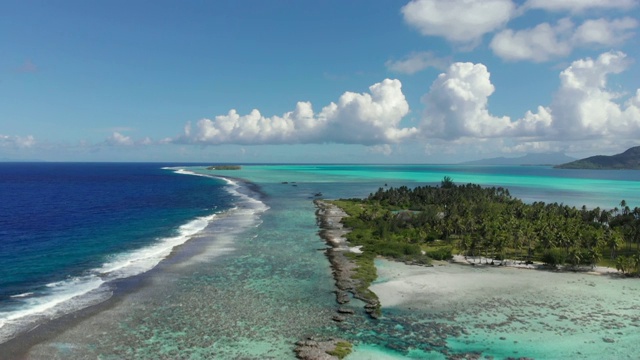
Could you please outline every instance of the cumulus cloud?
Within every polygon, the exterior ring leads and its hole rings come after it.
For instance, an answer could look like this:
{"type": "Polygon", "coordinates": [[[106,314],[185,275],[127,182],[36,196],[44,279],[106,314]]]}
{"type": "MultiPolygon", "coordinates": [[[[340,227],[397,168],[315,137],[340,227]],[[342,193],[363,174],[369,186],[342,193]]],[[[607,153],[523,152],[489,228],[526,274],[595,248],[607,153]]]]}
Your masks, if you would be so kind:
{"type": "Polygon", "coordinates": [[[555,25],[551,25],[547,23],[540,24],[530,29],[516,31],[509,29],[505,29],[494,36],[490,44],[491,48],[495,54],[504,59],[513,61],[520,60],[531,60],[537,62],[547,61],[552,58],[567,55],[572,51],[571,44],[567,41],[573,25],[569,19],[562,19],[555,25]]]}
{"type": "Polygon", "coordinates": [[[119,145],[130,146],[134,144],[134,141],[128,136],[126,136],[118,132],[114,132],[111,136],[107,138],[106,142],[111,145],[119,145]]]}
{"type": "Polygon", "coordinates": [[[36,143],[34,136],[29,135],[25,137],[10,135],[6,135],[0,134],[0,147],[15,148],[29,148],[33,147],[36,143]]]}
{"type": "Polygon", "coordinates": [[[139,140],[135,140],[129,136],[124,135],[117,131],[112,133],[112,135],[108,137],[105,141],[106,144],[112,146],[121,146],[148,145],[152,145],[153,141],[148,137],[139,140]]]}
{"type": "Polygon", "coordinates": [[[606,46],[617,45],[631,38],[635,34],[630,31],[638,26],[638,21],[629,17],[611,20],[603,19],[599,19],[587,20],[577,28],[573,36],[573,41],[578,44],[582,44],[586,45],[593,44],[606,46]]]}
{"type": "Polygon", "coordinates": [[[515,4],[510,0],[412,0],[401,9],[405,22],[419,30],[421,34],[428,36],[438,36],[463,45],[474,45],[478,43],[483,35],[492,32],[506,24],[515,13],[515,4]]]}
{"type": "Polygon", "coordinates": [[[629,62],[623,52],[605,52],[596,59],[587,58],[575,61],[560,74],[560,86],[550,106],[538,106],[535,112],[529,110],[521,119],[511,120],[508,116],[500,117],[490,114],[487,106],[489,96],[495,91],[487,69],[483,64],[461,63],[452,64],[446,73],[440,74],[422,100],[427,105],[421,126],[423,135],[442,139],[453,140],[467,137],[482,139],[500,137],[520,138],[526,142],[570,140],[579,140],[616,137],[622,139],[637,139],[640,135],[640,88],[624,102],[622,94],[607,89],[607,77],[612,74],[618,74],[627,69],[629,62]]]}
{"type": "Polygon", "coordinates": [[[637,0],[528,0],[524,5],[525,8],[534,9],[540,9],[548,11],[561,12],[567,11],[576,13],[594,9],[609,9],[628,10],[638,5],[637,0]]]}
{"type": "Polygon", "coordinates": [[[489,45],[496,55],[506,60],[513,61],[528,60],[536,62],[541,62],[569,55],[575,47],[594,46],[612,46],[620,44],[633,36],[632,30],[638,26],[638,22],[632,18],[627,17],[613,20],[603,19],[595,19],[587,20],[576,28],[572,21],[568,18],[561,19],[554,25],[543,23],[532,28],[515,31],[510,29],[506,29],[496,34],[489,45]]]}
{"type": "Polygon", "coordinates": [[[403,59],[394,61],[392,60],[385,62],[386,67],[391,71],[408,74],[413,74],[430,67],[438,69],[445,69],[450,61],[445,59],[439,58],[429,51],[425,51],[423,52],[414,52],[410,54],[403,59]]]}
{"type": "Polygon", "coordinates": [[[431,87],[429,92],[422,99],[427,109],[421,127],[424,135],[448,139],[456,139],[462,137],[490,137],[502,135],[504,129],[510,126],[510,119],[506,117],[495,117],[490,114],[487,107],[489,96],[494,92],[495,88],[490,80],[490,75],[485,65],[481,64],[465,63],[458,62],[451,65],[447,72],[440,74],[431,87]]]}
{"type": "Polygon", "coordinates": [[[194,124],[187,123],[183,135],[173,140],[179,143],[218,144],[283,144],[335,142],[333,143],[372,145],[394,143],[413,136],[417,133],[417,128],[400,128],[400,121],[409,111],[409,106],[401,89],[401,81],[386,79],[369,87],[369,93],[361,93],[345,92],[336,103],[332,102],[317,113],[313,110],[311,102],[298,102],[295,109],[280,116],[264,117],[257,108],[244,116],[232,109],[225,115],[218,115],[213,119],[202,119],[194,124]]]}
{"type": "Polygon", "coordinates": [[[619,104],[620,94],[607,89],[607,77],[611,74],[619,74],[628,68],[629,61],[623,52],[607,52],[602,54],[596,59],[587,58],[575,61],[560,74],[561,85],[551,106],[553,110],[553,128],[558,135],[568,138],[585,138],[598,136],[619,135],[624,137],[633,136],[640,136],[640,96],[638,92],[623,104],[619,104]]]}
{"type": "MultiPolygon", "coordinates": [[[[412,0],[401,9],[405,22],[419,31],[422,35],[441,37],[464,48],[472,48],[480,43],[484,35],[495,33],[489,46],[497,56],[510,61],[519,61],[524,60],[541,62],[569,55],[576,47],[609,47],[619,45],[634,36],[633,29],[638,28],[638,21],[631,17],[613,18],[594,18],[584,20],[585,14],[594,14],[589,10],[607,11],[609,15],[614,10],[630,10],[640,3],[636,0],[528,0],[518,8],[513,0],[412,0]],[[524,29],[503,29],[510,20],[516,17],[525,15],[530,10],[540,10],[548,12],[563,12],[570,16],[562,19],[554,24],[546,22],[524,29]],[[583,23],[576,27],[571,19],[582,19],[583,23]]],[[[415,53],[400,61],[389,61],[385,64],[390,70],[410,74],[417,72],[431,65],[429,57],[422,53],[415,53]]]]}

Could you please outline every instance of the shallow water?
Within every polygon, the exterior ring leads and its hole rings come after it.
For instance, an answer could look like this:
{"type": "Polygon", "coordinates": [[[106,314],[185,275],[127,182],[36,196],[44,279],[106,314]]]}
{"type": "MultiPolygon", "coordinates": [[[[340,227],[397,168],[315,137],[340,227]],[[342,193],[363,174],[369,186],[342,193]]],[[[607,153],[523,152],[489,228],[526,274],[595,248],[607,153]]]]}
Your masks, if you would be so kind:
{"type": "MultiPolygon", "coordinates": [[[[571,205],[610,208],[624,198],[631,207],[640,206],[640,172],[570,172],[541,167],[385,166],[275,165],[245,166],[239,171],[208,171],[201,167],[189,169],[201,173],[245,179],[259,186],[260,195],[245,187],[243,191],[266,205],[268,210],[261,212],[237,210],[222,214],[205,229],[177,249],[172,256],[135,282],[122,284],[120,293],[105,310],[60,327],[54,335],[49,335],[31,349],[32,358],[80,359],[90,357],[159,359],[198,358],[293,358],[294,342],[308,335],[342,336],[355,342],[357,351],[351,358],[443,358],[446,352],[458,353],[476,351],[499,358],[518,355],[552,359],[556,354],[594,358],[609,351],[619,357],[630,354],[633,335],[628,330],[635,328],[634,312],[637,308],[622,301],[638,290],[604,277],[596,281],[596,289],[607,289],[608,295],[580,294],[579,289],[594,290],[590,283],[569,283],[575,274],[565,274],[543,282],[542,293],[525,286],[510,296],[477,290],[472,297],[464,298],[463,291],[436,298],[446,300],[438,311],[413,310],[423,302],[414,303],[410,312],[400,307],[384,309],[384,319],[373,321],[358,315],[339,325],[330,320],[337,308],[329,265],[321,249],[326,247],[318,235],[312,199],[320,192],[324,198],[363,197],[383,186],[435,184],[449,175],[458,183],[475,182],[487,185],[506,186],[527,201],[557,201],[571,205]],[[602,316],[588,306],[592,304],[612,304],[618,308],[611,310],[603,305],[602,316]],[[526,324],[516,321],[500,325],[508,316],[529,317],[526,324]],[[556,319],[568,309],[577,311],[575,318],[556,319]],[[619,317],[628,317],[616,328],[606,328],[619,317]],[[556,287],[576,290],[576,294],[565,292],[555,293],[556,287]],[[532,305],[526,298],[540,299],[540,304],[532,305]],[[572,340],[555,341],[560,333],[572,340]],[[614,339],[615,343],[604,342],[603,337],[614,339]],[[523,328],[536,329],[536,336],[523,328]],[[518,294],[529,294],[523,300],[518,294]],[[588,322],[579,316],[590,316],[588,322]]],[[[349,306],[362,315],[361,304],[354,300],[349,306]]],[[[392,276],[382,273],[382,281],[392,276]]]]}
{"type": "Polygon", "coordinates": [[[32,350],[31,354],[37,358],[49,358],[53,352],[61,359],[94,357],[155,359],[162,358],[250,358],[273,359],[292,358],[294,343],[305,335],[321,334],[334,330],[330,318],[334,310],[333,282],[326,258],[316,249],[325,247],[318,237],[313,204],[307,198],[288,191],[293,198],[269,197],[271,191],[267,185],[263,190],[268,196],[262,201],[270,207],[250,225],[245,215],[232,213],[214,223],[197,237],[180,248],[175,255],[151,273],[146,287],[125,297],[114,307],[90,318],[32,350]]]}
{"type": "Polygon", "coordinates": [[[374,291],[383,289],[385,283],[418,277],[427,283],[412,288],[402,303],[386,307],[383,297],[383,320],[388,330],[378,332],[377,337],[363,341],[363,356],[369,353],[368,346],[385,341],[397,350],[395,354],[413,358],[438,358],[437,352],[456,354],[473,352],[497,358],[511,357],[592,359],[605,358],[635,358],[640,324],[640,300],[634,294],[640,293],[640,283],[635,279],[623,279],[616,276],[491,267],[476,267],[460,265],[449,265],[424,268],[408,267],[402,264],[379,260],[377,263],[382,280],[372,287],[374,291]],[[438,346],[426,345],[439,340],[444,341],[438,346]],[[415,348],[432,351],[418,354],[415,348]]]}

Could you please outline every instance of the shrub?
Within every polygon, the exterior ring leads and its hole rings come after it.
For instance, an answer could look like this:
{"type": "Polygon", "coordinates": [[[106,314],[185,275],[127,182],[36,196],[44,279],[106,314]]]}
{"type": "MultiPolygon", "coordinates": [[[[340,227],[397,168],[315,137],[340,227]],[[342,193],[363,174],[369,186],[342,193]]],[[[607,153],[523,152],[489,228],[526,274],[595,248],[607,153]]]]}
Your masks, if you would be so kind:
{"type": "Polygon", "coordinates": [[[429,250],[426,251],[426,255],[431,258],[435,260],[450,260],[452,257],[452,248],[449,246],[443,246],[445,247],[440,247],[435,249],[429,250]]]}
{"type": "Polygon", "coordinates": [[[339,359],[343,359],[344,358],[352,352],[352,344],[348,342],[344,341],[339,341],[334,349],[329,351],[326,351],[327,354],[338,357],[339,359]]]}
{"type": "Polygon", "coordinates": [[[543,263],[552,267],[556,267],[565,263],[566,257],[563,250],[558,248],[553,248],[548,250],[543,254],[542,259],[543,263]]]}

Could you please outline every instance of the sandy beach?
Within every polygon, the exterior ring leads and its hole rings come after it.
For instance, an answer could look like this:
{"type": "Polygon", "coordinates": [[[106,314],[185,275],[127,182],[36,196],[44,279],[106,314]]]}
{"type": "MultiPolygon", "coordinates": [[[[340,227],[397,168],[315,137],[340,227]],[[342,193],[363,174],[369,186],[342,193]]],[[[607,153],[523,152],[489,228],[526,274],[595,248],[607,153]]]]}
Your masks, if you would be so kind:
{"type": "MultiPolygon", "coordinates": [[[[493,357],[568,358],[592,359],[602,355],[604,347],[615,358],[634,358],[638,329],[640,325],[640,302],[635,295],[640,291],[640,284],[634,279],[625,279],[615,274],[609,274],[610,269],[597,269],[596,274],[524,269],[515,267],[473,266],[442,262],[432,267],[420,267],[379,259],[376,263],[379,278],[371,287],[381,301],[384,315],[404,329],[419,323],[432,322],[432,327],[455,326],[455,336],[444,334],[439,338],[446,342],[447,351],[455,352],[457,348],[477,348],[477,352],[493,357]]],[[[357,359],[374,358],[376,351],[363,344],[355,349],[359,352],[357,359]]],[[[410,337],[404,351],[421,348],[419,342],[411,343],[410,337]]],[[[399,331],[397,336],[421,337],[415,333],[399,331]]],[[[414,354],[411,358],[424,358],[414,354]]]]}

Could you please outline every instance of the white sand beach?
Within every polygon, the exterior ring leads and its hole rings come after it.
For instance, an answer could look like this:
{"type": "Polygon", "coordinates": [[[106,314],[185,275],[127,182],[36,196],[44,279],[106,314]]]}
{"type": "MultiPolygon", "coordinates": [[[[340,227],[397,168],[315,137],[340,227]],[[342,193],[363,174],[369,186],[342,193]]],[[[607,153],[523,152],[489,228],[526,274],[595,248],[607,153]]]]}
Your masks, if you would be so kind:
{"type": "Polygon", "coordinates": [[[564,271],[533,270],[506,266],[473,266],[441,262],[432,267],[420,267],[379,259],[376,263],[379,278],[370,288],[379,296],[383,309],[383,315],[392,313],[392,318],[397,318],[399,313],[406,314],[405,318],[417,323],[432,322],[434,327],[447,324],[461,328],[463,336],[446,338],[447,347],[455,351],[456,347],[468,349],[476,344],[480,353],[496,357],[523,356],[535,358],[573,358],[594,359],[606,354],[612,358],[634,358],[637,341],[637,330],[640,325],[640,300],[637,296],[640,291],[640,280],[626,279],[611,273],[611,269],[596,269],[593,274],[564,271]]]}

